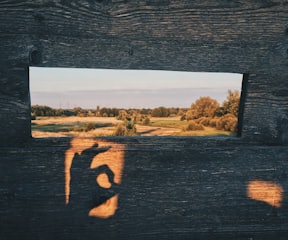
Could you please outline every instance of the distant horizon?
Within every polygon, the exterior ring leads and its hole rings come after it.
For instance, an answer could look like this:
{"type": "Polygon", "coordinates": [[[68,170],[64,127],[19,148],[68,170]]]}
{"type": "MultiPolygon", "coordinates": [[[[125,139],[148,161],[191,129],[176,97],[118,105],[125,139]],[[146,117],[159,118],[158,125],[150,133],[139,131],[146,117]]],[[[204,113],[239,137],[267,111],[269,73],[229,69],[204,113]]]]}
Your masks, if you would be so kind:
{"type": "Polygon", "coordinates": [[[242,78],[243,74],[217,73],[196,73],[168,71],[146,70],[118,70],[96,69],[38,68],[34,67],[30,69],[30,85],[31,105],[45,105],[54,108],[72,109],[75,107],[80,107],[84,109],[95,109],[97,106],[111,108],[153,108],[161,106],[187,108],[200,97],[208,96],[215,99],[221,104],[226,98],[228,94],[228,90],[237,90],[241,93],[242,78]]]}
{"type": "Polygon", "coordinates": [[[104,107],[111,108],[139,108],[137,109],[146,108],[153,108],[161,106],[166,107],[172,107],[189,108],[193,102],[194,102],[199,98],[208,96],[216,100],[221,104],[226,98],[228,94],[228,91],[222,91],[211,89],[206,89],[201,91],[198,89],[178,89],[170,90],[172,89],[152,90],[124,90],[100,90],[78,91],[58,93],[42,92],[33,92],[34,98],[39,98],[38,102],[31,105],[45,105],[54,108],[59,108],[72,109],[75,107],[80,107],[84,109],[94,109],[98,106],[102,108],[104,107]],[[181,95],[180,99],[171,97],[172,95],[177,96],[181,95]],[[85,99],[81,98],[85,94],[85,99]],[[86,103],[88,99],[89,104],[86,103]]]}

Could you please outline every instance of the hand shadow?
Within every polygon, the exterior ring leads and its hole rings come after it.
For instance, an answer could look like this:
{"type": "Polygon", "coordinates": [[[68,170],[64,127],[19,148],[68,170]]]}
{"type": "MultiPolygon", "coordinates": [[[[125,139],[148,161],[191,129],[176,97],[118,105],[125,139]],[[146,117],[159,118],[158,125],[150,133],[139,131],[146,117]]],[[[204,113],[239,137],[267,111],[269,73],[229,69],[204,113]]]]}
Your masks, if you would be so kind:
{"type": "Polygon", "coordinates": [[[108,151],[111,147],[105,148],[98,148],[98,144],[95,144],[94,146],[84,151],[80,154],[76,153],[73,159],[72,164],[70,171],[71,180],[70,183],[70,190],[71,188],[69,204],[71,208],[74,208],[88,215],[89,211],[94,208],[102,204],[112,197],[116,195],[118,186],[114,181],[114,174],[107,164],[105,164],[95,168],[90,168],[91,163],[94,157],[101,153],[108,151]],[[106,174],[111,185],[111,187],[107,188],[102,188],[96,181],[97,176],[104,173],[106,174]]]}

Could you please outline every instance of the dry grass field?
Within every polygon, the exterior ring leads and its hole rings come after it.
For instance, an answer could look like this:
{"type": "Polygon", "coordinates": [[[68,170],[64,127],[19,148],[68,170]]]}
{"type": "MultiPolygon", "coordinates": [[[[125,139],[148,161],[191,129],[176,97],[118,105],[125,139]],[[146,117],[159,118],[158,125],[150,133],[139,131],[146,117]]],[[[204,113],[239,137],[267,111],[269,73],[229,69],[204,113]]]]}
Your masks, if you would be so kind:
{"type": "MultiPolygon", "coordinates": [[[[89,137],[108,136],[112,136],[118,124],[124,122],[113,117],[40,117],[35,120],[32,120],[32,135],[34,138],[57,137],[73,136],[74,137],[89,137]],[[87,127],[89,124],[93,124],[94,128],[87,131],[87,127]]],[[[138,124],[135,125],[136,129],[136,135],[139,136],[230,136],[234,134],[227,131],[218,130],[206,126],[204,130],[192,131],[183,131],[183,129],[187,123],[186,121],[180,121],[179,117],[168,117],[166,118],[151,118],[149,126],[146,126],[138,124]]]]}
{"type": "Polygon", "coordinates": [[[105,117],[77,117],[73,116],[71,117],[39,117],[35,120],[32,120],[32,137],[38,138],[49,137],[57,137],[74,136],[85,137],[104,136],[108,136],[113,134],[118,123],[123,122],[115,118],[105,117]],[[81,131],[81,127],[85,126],[90,123],[95,124],[96,128],[92,130],[88,131],[81,131]]]}

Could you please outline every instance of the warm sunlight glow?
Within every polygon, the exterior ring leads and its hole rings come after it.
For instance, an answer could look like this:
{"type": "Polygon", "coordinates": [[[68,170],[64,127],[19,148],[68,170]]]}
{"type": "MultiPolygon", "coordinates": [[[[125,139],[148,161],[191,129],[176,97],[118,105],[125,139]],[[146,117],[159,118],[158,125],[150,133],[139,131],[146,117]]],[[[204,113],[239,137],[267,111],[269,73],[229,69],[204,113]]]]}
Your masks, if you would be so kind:
{"type": "Polygon", "coordinates": [[[168,71],[158,70],[141,70],[53,68],[30,67],[31,119],[32,137],[63,137],[67,136],[78,137],[127,136],[236,136],[241,130],[241,125],[238,130],[238,116],[242,86],[243,74],[237,73],[168,71]]]}
{"type": "Polygon", "coordinates": [[[261,201],[266,203],[274,207],[280,208],[283,198],[283,189],[281,185],[271,182],[259,180],[249,181],[247,188],[247,196],[252,199],[257,201],[261,201]]]}
{"type": "MultiPolygon", "coordinates": [[[[74,190],[70,188],[71,176],[70,172],[73,161],[75,155],[80,155],[84,152],[82,151],[92,148],[97,145],[96,150],[99,149],[96,155],[91,159],[87,159],[88,164],[90,160],[90,169],[96,169],[102,166],[106,166],[110,169],[114,176],[113,180],[116,185],[121,183],[122,174],[124,163],[124,145],[108,141],[97,139],[79,138],[75,138],[71,140],[71,147],[66,151],[65,156],[65,200],[66,204],[69,204],[69,200],[70,192],[74,190]]],[[[104,218],[112,216],[115,212],[117,208],[118,204],[118,194],[116,194],[97,207],[90,209],[89,216],[104,218]]],[[[106,173],[101,173],[97,176],[95,176],[95,186],[99,185],[101,187],[105,189],[111,188],[112,185],[106,173]]]]}
{"type": "Polygon", "coordinates": [[[108,218],[114,215],[118,207],[118,200],[119,196],[117,195],[115,195],[99,206],[90,210],[89,214],[87,214],[91,217],[106,218],[108,218]]]}
{"type": "Polygon", "coordinates": [[[103,188],[104,188],[108,189],[112,187],[112,184],[111,184],[107,175],[108,174],[102,173],[98,175],[96,179],[96,181],[100,187],[101,186],[103,188]]]}

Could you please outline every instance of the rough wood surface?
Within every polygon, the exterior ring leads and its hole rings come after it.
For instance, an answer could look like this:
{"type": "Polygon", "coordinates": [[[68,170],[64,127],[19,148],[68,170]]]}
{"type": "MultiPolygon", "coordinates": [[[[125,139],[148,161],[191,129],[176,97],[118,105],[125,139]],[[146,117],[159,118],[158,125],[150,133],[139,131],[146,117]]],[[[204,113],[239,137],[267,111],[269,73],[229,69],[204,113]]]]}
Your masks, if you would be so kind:
{"type": "MultiPolygon", "coordinates": [[[[39,0],[31,1],[5,0],[0,2],[0,177],[0,239],[146,239],[287,239],[287,171],[287,148],[281,145],[288,145],[288,2],[280,0],[231,1],[201,0],[192,1],[164,0],[87,0],[79,1],[39,0]],[[71,199],[79,199],[74,204],[66,206],[64,161],[70,145],[70,139],[31,140],[29,81],[29,66],[125,69],[153,69],[166,70],[246,73],[239,119],[242,138],[229,139],[215,138],[114,138],[105,140],[114,142],[112,152],[125,155],[121,184],[112,181],[112,188],[107,190],[98,178],[92,203],[101,204],[107,197],[119,195],[118,208],[115,215],[107,219],[86,216],[81,208],[88,207],[80,201],[89,199],[90,195],[83,194],[92,185],[71,181],[71,199]]],[[[98,176],[105,172],[110,182],[115,173],[110,171],[105,166],[98,170],[98,176]]],[[[76,151],[82,144],[76,144],[72,150],[76,151]]],[[[81,167],[76,168],[76,173],[81,174],[81,167]]],[[[100,151],[109,151],[104,147],[100,151]]]]}
{"type": "Polygon", "coordinates": [[[193,71],[248,73],[247,90],[242,119],[242,137],[252,141],[275,144],[287,143],[288,135],[287,121],[288,115],[287,83],[288,45],[287,25],[288,19],[287,15],[288,5],[285,1],[185,1],[110,1],[11,1],[7,0],[0,4],[1,78],[1,129],[0,133],[1,145],[10,145],[12,139],[17,142],[25,142],[30,136],[28,91],[27,66],[105,68],[128,69],[155,69],[193,71]],[[21,134],[5,129],[9,122],[17,128],[22,128],[21,134]],[[19,97],[18,92],[25,95],[19,97]],[[11,96],[9,101],[6,95],[11,96]]]}
{"type": "MultiPolygon", "coordinates": [[[[196,140],[190,140],[190,146],[181,146],[170,139],[160,138],[158,140],[138,138],[131,139],[117,138],[111,146],[121,144],[124,148],[125,160],[121,183],[118,188],[110,191],[117,191],[119,195],[118,209],[112,217],[104,219],[87,216],[87,206],[81,202],[93,197],[89,184],[79,181],[79,186],[71,189],[74,199],[78,196],[77,201],[74,205],[65,205],[64,179],[64,163],[65,153],[70,147],[69,139],[42,140],[34,142],[30,148],[2,148],[0,152],[0,172],[1,176],[0,199],[0,213],[1,239],[108,239],[251,239],[286,239],[288,235],[287,196],[287,174],[288,170],[287,159],[288,151],[286,147],[239,146],[233,141],[223,141],[219,139],[218,144],[211,142],[204,147],[196,140]],[[247,193],[249,184],[256,181],[280,186],[280,205],[252,199],[247,193]],[[86,191],[84,199],[78,195],[86,191]]],[[[109,191],[101,189],[95,185],[93,190],[96,194],[95,202],[100,201],[109,191]]],[[[266,196],[270,192],[259,187],[258,191],[266,196]]],[[[273,192],[276,201],[277,193],[273,192]]]]}

